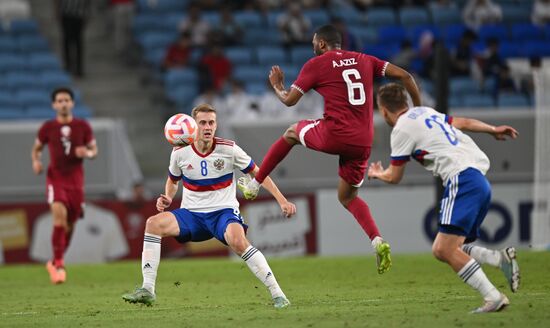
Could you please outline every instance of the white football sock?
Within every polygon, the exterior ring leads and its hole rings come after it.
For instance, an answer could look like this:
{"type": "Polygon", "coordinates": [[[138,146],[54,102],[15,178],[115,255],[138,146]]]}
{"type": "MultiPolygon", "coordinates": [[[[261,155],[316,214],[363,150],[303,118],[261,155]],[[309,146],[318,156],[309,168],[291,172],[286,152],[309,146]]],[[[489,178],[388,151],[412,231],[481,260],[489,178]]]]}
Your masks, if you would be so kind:
{"type": "Polygon", "coordinates": [[[267,287],[271,294],[272,298],[279,297],[286,297],[276,280],[275,277],[264,256],[260,251],[251,245],[244,252],[241,257],[246,263],[249,268],[260,281],[267,287]]]}
{"type": "Polygon", "coordinates": [[[485,274],[482,270],[480,264],[473,259],[472,259],[457,273],[461,279],[462,278],[464,282],[468,284],[475,289],[478,290],[486,301],[497,301],[500,297],[500,293],[489,280],[485,274]]]}
{"type": "Polygon", "coordinates": [[[488,264],[495,267],[500,267],[502,257],[500,251],[495,250],[491,250],[483,247],[471,245],[463,245],[462,247],[463,251],[469,255],[473,258],[478,262],[482,264],[488,264]]]}
{"type": "Polygon", "coordinates": [[[161,250],[161,237],[153,234],[145,233],[144,238],[142,257],[142,267],[143,283],[142,287],[148,290],[154,294],[155,292],[155,285],[158,267],[159,266],[161,250]]]}
{"type": "Polygon", "coordinates": [[[376,236],[371,242],[371,244],[374,250],[376,251],[376,247],[383,242],[383,241],[382,237],[378,236],[376,236]]]}

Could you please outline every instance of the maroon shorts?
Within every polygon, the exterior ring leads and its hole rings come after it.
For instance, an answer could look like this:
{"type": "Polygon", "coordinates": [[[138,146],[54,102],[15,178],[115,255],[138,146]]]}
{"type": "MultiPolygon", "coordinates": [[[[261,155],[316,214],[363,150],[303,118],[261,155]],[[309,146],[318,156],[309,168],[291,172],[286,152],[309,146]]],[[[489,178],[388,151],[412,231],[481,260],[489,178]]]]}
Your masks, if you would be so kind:
{"type": "Polygon", "coordinates": [[[47,181],[47,200],[50,205],[54,202],[60,202],[64,204],[67,209],[67,216],[68,222],[74,222],[78,219],[83,216],[84,212],[83,210],[84,206],[84,193],[82,189],[69,188],[47,181]]]}
{"type": "Polygon", "coordinates": [[[326,130],[326,122],[321,119],[316,120],[302,120],[297,123],[297,131],[301,144],[308,148],[330,154],[339,155],[339,168],[338,173],[341,178],[348,183],[356,187],[360,187],[363,181],[371,151],[371,147],[344,144],[329,135],[326,130]]]}

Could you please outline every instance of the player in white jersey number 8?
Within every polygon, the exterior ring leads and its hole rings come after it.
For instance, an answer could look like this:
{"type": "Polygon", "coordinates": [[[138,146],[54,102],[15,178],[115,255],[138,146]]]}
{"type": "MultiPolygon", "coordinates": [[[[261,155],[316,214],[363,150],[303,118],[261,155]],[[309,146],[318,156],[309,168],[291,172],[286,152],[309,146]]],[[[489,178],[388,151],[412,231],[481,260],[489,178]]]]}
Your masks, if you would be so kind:
{"type": "Polygon", "coordinates": [[[474,119],[447,116],[427,107],[418,107],[408,108],[406,91],[402,86],[395,84],[388,84],[380,88],[378,95],[379,110],[385,120],[393,129],[391,136],[391,165],[384,170],[380,162],[372,163],[368,170],[368,177],[395,184],[400,182],[404,173],[405,163],[412,157],[418,161],[427,169],[443,179],[446,187],[439,215],[439,230],[432,247],[433,253],[436,258],[450,265],[463,281],[480,292],[484,299],[484,304],[471,313],[498,312],[510,303],[508,298],[491,283],[481,268],[480,264],[488,264],[499,268],[503,271],[512,292],[518,291],[520,278],[515,249],[511,247],[498,251],[468,244],[479,237],[479,229],[489,209],[491,196],[491,187],[485,176],[489,166],[489,159],[477,146],[470,137],[460,131],[483,132],[493,135],[497,140],[505,140],[507,136],[516,139],[518,132],[510,126],[493,126],[474,119]]]}
{"type": "MultiPolygon", "coordinates": [[[[165,237],[175,237],[179,242],[202,241],[214,238],[227,245],[244,260],[251,271],[267,288],[271,294],[275,308],[286,308],[290,303],[280,287],[263,254],[249,243],[245,235],[246,225],[239,213],[233,169],[237,169],[254,176],[258,169],[250,157],[232,141],[214,137],[217,126],[215,108],[205,103],[194,108],[192,114],[198,126],[198,136],[196,141],[188,147],[175,148],[171,155],[169,173],[164,192],[157,200],[157,208],[160,213],[149,218],[146,224],[142,257],[142,266],[143,284],[133,292],[123,295],[123,299],[128,302],[152,305],[156,299],[155,282],[160,259],[161,239],[165,237]],[[183,189],[181,208],[170,211],[165,211],[170,206],[178,188],[178,181],[182,179],[183,189]]],[[[271,193],[277,201],[284,216],[288,218],[295,214],[297,208],[283,196],[272,180],[267,178],[262,186],[271,193]]]]}

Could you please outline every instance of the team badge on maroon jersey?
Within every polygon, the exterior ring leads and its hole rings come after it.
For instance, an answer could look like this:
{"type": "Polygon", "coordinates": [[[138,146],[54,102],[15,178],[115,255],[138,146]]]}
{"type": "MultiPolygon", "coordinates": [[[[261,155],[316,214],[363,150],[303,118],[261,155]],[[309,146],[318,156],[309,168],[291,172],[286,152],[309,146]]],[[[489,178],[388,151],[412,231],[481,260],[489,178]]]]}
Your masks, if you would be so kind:
{"type": "Polygon", "coordinates": [[[216,160],[215,160],[213,164],[216,169],[219,170],[219,171],[223,169],[225,164],[223,159],[218,159],[216,160]]]}
{"type": "Polygon", "coordinates": [[[66,125],[65,125],[60,128],[61,133],[62,137],[70,137],[71,133],[71,127],[66,125]]]}

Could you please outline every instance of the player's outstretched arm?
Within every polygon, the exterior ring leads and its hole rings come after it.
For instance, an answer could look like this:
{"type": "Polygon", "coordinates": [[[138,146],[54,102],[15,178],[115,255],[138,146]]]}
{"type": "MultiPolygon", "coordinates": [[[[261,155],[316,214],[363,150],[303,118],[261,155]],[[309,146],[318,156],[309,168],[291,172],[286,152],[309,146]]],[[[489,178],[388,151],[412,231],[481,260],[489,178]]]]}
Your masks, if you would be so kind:
{"type": "Polygon", "coordinates": [[[281,102],[287,106],[292,106],[296,104],[302,96],[302,93],[294,88],[290,88],[290,90],[286,90],[284,86],[284,74],[282,70],[279,66],[273,66],[270,71],[269,76],[270,83],[274,89],[275,93],[281,102]]]}
{"type": "Polygon", "coordinates": [[[162,212],[171,205],[173,198],[176,194],[178,190],[179,185],[178,181],[175,181],[168,177],[165,186],[165,193],[160,195],[157,199],[156,207],[159,212],[162,212]]]}
{"type": "MultiPolygon", "coordinates": [[[[288,218],[292,217],[296,212],[296,206],[292,203],[287,200],[270,177],[268,175],[265,179],[262,185],[276,200],[278,203],[284,216],[288,218]]],[[[259,167],[256,166],[253,171],[250,172],[250,175],[255,176],[259,170],[259,167]]]]}
{"type": "Polygon", "coordinates": [[[421,106],[421,99],[419,90],[417,85],[413,77],[410,73],[403,69],[395,65],[388,63],[385,73],[386,76],[400,80],[407,91],[410,95],[414,106],[421,106]]]}
{"type": "Polygon", "coordinates": [[[499,126],[494,126],[473,118],[457,117],[453,117],[452,122],[452,126],[457,128],[463,131],[476,132],[482,132],[490,134],[494,136],[498,140],[506,140],[507,136],[513,139],[517,138],[519,134],[513,127],[505,125],[499,126]]]}
{"type": "Polygon", "coordinates": [[[368,178],[370,179],[375,178],[373,179],[378,179],[387,183],[393,184],[397,184],[401,181],[404,174],[405,169],[405,165],[391,165],[386,169],[384,169],[380,161],[375,163],[371,163],[368,169],[368,178]]]}
{"type": "Polygon", "coordinates": [[[37,139],[36,138],[31,151],[32,167],[35,174],[39,174],[42,172],[43,168],[41,160],[43,145],[43,144],[37,139]]]}

